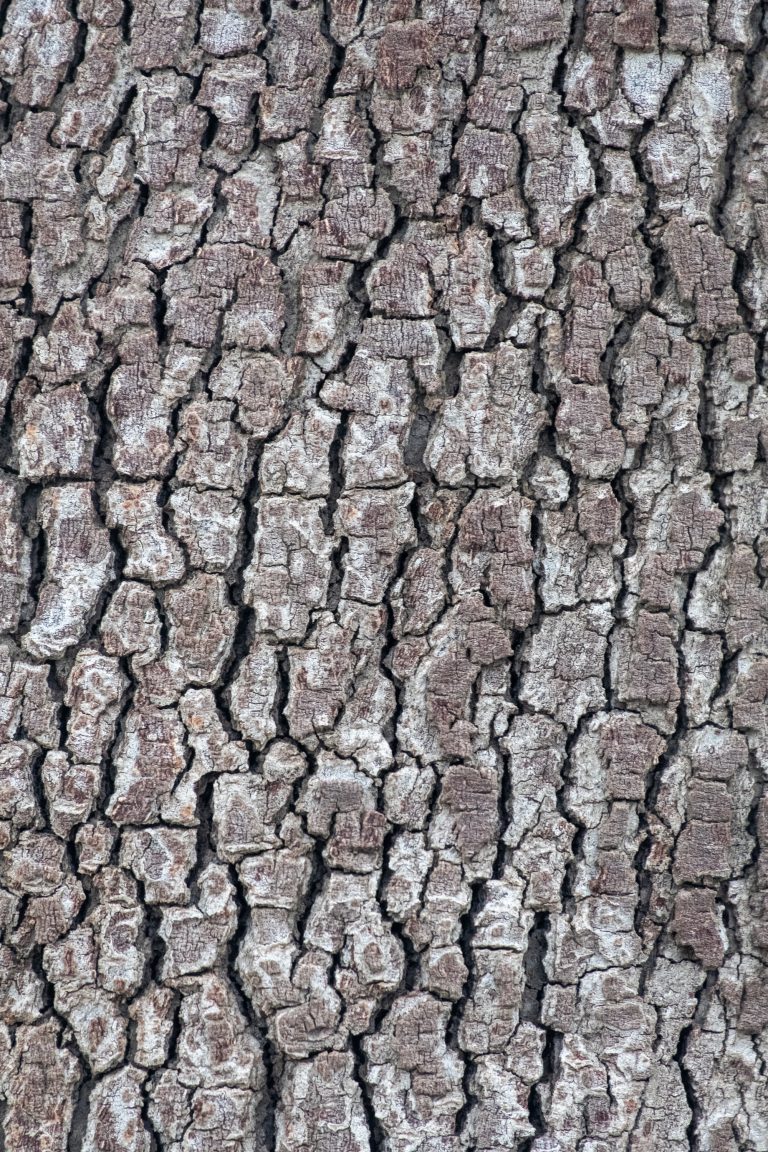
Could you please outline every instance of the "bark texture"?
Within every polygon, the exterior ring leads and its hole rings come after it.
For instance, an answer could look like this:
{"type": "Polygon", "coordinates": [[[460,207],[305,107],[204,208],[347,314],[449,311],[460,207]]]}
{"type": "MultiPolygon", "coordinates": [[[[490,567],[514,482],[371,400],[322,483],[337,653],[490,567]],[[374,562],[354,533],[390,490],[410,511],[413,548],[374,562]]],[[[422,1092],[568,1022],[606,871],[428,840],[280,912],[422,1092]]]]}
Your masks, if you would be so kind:
{"type": "Polygon", "coordinates": [[[5,1152],[764,1152],[768,1147],[768,798],[768,478],[764,332],[768,323],[768,61],[764,4],[740,0],[317,0],[9,0],[0,32],[0,405],[4,411],[0,481],[0,1070],[5,1152]]]}

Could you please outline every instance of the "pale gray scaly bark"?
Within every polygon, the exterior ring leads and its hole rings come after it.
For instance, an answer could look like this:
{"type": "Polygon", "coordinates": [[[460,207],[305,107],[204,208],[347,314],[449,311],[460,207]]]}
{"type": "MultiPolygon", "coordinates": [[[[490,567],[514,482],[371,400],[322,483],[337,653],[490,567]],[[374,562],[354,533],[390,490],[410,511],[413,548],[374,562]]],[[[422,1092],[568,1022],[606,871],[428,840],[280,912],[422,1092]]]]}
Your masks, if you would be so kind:
{"type": "Polygon", "coordinates": [[[732,0],[264,0],[9,0],[0,27],[0,630],[0,1118],[5,1152],[758,1152],[768,1149],[768,876],[761,848],[768,835],[768,478],[764,335],[768,324],[768,72],[766,4],[732,0]]]}

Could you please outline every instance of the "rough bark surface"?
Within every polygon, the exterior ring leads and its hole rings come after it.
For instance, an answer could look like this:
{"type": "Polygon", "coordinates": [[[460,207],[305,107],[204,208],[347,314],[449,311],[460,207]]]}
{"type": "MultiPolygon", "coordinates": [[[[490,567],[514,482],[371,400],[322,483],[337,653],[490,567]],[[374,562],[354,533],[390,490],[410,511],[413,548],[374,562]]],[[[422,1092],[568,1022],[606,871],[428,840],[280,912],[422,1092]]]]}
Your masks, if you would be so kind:
{"type": "Polygon", "coordinates": [[[768,57],[764,5],[748,0],[318,0],[32,0],[9,0],[0,30],[0,407],[4,412],[0,482],[0,1081],[5,1152],[758,1152],[768,1149],[768,797],[768,412],[764,335],[768,322],[768,57]]]}

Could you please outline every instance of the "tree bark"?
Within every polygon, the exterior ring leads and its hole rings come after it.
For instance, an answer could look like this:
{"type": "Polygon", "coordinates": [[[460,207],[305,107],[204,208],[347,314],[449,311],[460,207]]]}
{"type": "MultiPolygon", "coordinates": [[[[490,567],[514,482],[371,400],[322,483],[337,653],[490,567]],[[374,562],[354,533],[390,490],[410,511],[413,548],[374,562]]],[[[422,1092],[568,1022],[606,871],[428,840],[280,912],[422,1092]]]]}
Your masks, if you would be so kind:
{"type": "Polygon", "coordinates": [[[9,0],[0,37],[0,290],[2,450],[0,477],[0,1084],[6,1152],[764,1152],[768,1146],[768,877],[760,849],[768,834],[768,480],[764,334],[768,325],[768,78],[765,4],[740,0],[263,0],[9,0]]]}

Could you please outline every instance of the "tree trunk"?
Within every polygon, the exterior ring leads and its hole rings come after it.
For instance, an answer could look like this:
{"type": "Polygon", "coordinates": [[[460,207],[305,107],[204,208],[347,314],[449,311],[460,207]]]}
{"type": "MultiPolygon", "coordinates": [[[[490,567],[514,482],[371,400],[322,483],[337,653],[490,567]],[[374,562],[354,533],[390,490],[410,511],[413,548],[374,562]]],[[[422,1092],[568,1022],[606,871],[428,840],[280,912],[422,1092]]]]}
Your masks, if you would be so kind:
{"type": "Polygon", "coordinates": [[[768,769],[768,401],[763,381],[768,303],[768,73],[764,5],[738,0],[264,0],[9,0],[0,39],[4,123],[0,153],[0,400],[3,404],[0,547],[0,1084],[6,1152],[762,1152],[768,1149],[768,875],[759,849],[768,832],[763,780],[768,769]]]}

